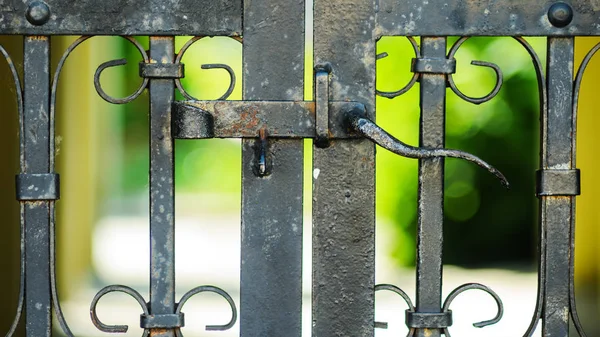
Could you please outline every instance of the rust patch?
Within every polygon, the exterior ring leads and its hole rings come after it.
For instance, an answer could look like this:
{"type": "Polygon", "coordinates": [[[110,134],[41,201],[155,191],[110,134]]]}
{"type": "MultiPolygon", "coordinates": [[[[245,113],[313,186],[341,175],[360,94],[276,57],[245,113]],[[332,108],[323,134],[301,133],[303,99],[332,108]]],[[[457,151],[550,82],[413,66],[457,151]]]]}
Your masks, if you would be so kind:
{"type": "Polygon", "coordinates": [[[174,329],[156,328],[154,329],[150,329],[150,331],[149,336],[154,337],[166,337],[171,336],[173,335],[172,330],[174,329]]]}
{"type": "MultiPolygon", "coordinates": [[[[316,103],[313,101],[309,102],[306,102],[305,106],[308,111],[309,111],[311,115],[315,115],[316,113],[316,103]]],[[[303,103],[304,105],[304,102],[303,103]]]]}
{"type": "MultiPolygon", "coordinates": [[[[228,121],[229,123],[224,128],[231,131],[232,133],[245,135],[250,134],[255,134],[259,128],[263,123],[262,119],[259,114],[260,113],[259,108],[255,105],[249,105],[244,107],[243,107],[238,119],[234,120],[228,121]]],[[[220,115],[218,109],[215,109],[215,114],[220,115]]]]}

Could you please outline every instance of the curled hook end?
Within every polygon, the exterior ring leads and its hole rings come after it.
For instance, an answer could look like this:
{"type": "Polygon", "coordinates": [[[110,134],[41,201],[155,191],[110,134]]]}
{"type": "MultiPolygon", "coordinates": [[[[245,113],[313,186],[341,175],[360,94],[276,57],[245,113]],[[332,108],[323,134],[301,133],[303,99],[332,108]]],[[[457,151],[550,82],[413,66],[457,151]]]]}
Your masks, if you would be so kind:
{"type": "Polygon", "coordinates": [[[500,298],[493,290],[486,286],[481,284],[475,283],[468,283],[460,286],[453,290],[448,296],[445,301],[443,305],[443,311],[449,311],[450,304],[458,295],[466,291],[476,289],[481,290],[493,297],[494,301],[496,302],[497,308],[497,313],[495,317],[491,319],[473,323],[473,327],[481,328],[498,323],[503,316],[503,312],[504,312],[502,300],[500,298]]]}
{"type": "Polygon", "coordinates": [[[206,331],[224,331],[229,329],[233,326],[228,324],[226,325],[206,325],[205,328],[206,331]]]}
{"type": "Polygon", "coordinates": [[[129,327],[126,325],[111,325],[105,324],[98,318],[96,310],[97,305],[100,299],[107,294],[113,292],[121,292],[131,296],[141,305],[144,314],[148,316],[149,312],[148,307],[142,296],[135,290],[129,287],[120,285],[112,285],[104,288],[99,291],[94,297],[90,306],[90,315],[92,322],[100,331],[110,333],[126,333],[129,327]]]}
{"type": "Polygon", "coordinates": [[[475,323],[473,323],[473,326],[477,328],[481,328],[498,323],[500,321],[500,317],[496,319],[488,320],[475,323]]]}
{"type": "Polygon", "coordinates": [[[177,314],[181,313],[184,304],[193,296],[200,293],[205,292],[210,292],[215,293],[223,297],[228,303],[230,307],[232,312],[232,316],[229,322],[225,324],[219,325],[206,325],[205,327],[206,331],[222,331],[227,330],[233,327],[237,320],[237,310],[234,302],[230,295],[226,292],[220,288],[213,286],[200,286],[191,290],[184,294],[179,303],[177,304],[176,311],[177,314]]]}
{"type": "Polygon", "coordinates": [[[376,58],[377,60],[385,58],[389,56],[390,55],[386,52],[382,52],[382,53],[376,55],[376,58]]]}
{"type": "Polygon", "coordinates": [[[375,328],[384,329],[388,329],[388,323],[386,322],[381,322],[375,321],[374,326],[375,328]]]}
{"type": "Polygon", "coordinates": [[[499,179],[501,183],[507,190],[510,189],[510,185],[507,179],[500,171],[493,167],[491,167],[490,166],[489,171],[499,179]]]}

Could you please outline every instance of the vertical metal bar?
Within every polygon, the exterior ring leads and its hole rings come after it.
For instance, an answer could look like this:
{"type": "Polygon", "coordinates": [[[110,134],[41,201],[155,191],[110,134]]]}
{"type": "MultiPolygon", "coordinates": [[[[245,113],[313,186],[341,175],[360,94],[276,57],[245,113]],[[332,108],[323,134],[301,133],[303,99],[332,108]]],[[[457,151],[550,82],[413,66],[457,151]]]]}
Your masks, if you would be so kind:
{"type": "MultiPolygon", "coordinates": [[[[24,41],[24,123],[23,131],[24,137],[24,151],[21,155],[22,166],[24,173],[50,173],[50,166],[50,139],[55,136],[50,133],[50,118],[49,114],[50,92],[50,38],[46,36],[25,36],[24,41]]],[[[50,336],[51,332],[50,252],[49,242],[50,226],[50,210],[52,201],[24,201],[22,207],[22,216],[25,222],[25,246],[26,272],[25,289],[26,335],[32,337],[50,336]]]]}
{"type": "MultiPolygon", "coordinates": [[[[150,315],[173,314],[175,309],[175,253],[174,178],[174,142],[171,135],[171,105],[174,99],[174,81],[170,79],[155,78],[150,80],[149,92],[150,98],[150,243],[151,251],[150,274],[150,315]]],[[[150,62],[167,64],[174,62],[174,37],[150,37],[150,62]]],[[[151,329],[150,336],[174,337],[175,333],[173,329],[151,329]]]]}
{"type": "MultiPolygon", "coordinates": [[[[444,171],[444,158],[419,159],[418,198],[417,231],[417,271],[416,308],[418,312],[441,313],[443,222],[444,171]]],[[[445,109],[446,75],[423,73],[421,77],[420,98],[421,113],[420,120],[420,147],[445,147],[445,109]]],[[[446,37],[422,37],[421,42],[421,56],[429,58],[446,58],[446,37]]],[[[441,329],[417,329],[416,336],[440,337],[441,329]]]]}
{"type": "MultiPolygon", "coordinates": [[[[574,224],[574,196],[541,196],[541,226],[546,234],[546,241],[544,245],[546,249],[545,272],[546,270],[542,335],[548,337],[567,337],[569,333],[569,301],[570,267],[570,229],[574,224]]],[[[573,38],[567,37],[548,38],[547,76],[548,106],[546,114],[542,116],[541,169],[570,169],[575,168],[574,159],[575,155],[572,102],[572,96],[574,45],[573,38]]]]}
{"type": "MultiPolygon", "coordinates": [[[[248,337],[282,336],[301,337],[302,287],[302,242],[303,140],[270,140],[267,133],[266,143],[248,139],[242,140],[242,187],[241,278],[240,325],[241,336],[248,337]],[[266,175],[257,174],[258,147],[266,144],[266,175]]],[[[267,0],[244,1],[243,64],[244,68],[243,85],[244,100],[303,100],[304,52],[304,1],[275,2],[267,0]]]]}
{"type": "MultiPolygon", "coordinates": [[[[374,254],[375,250],[374,235],[375,220],[374,211],[374,146],[369,140],[332,140],[328,148],[313,147],[313,301],[312,316],[313,326],[312,335],[320,337],[341,336],[355,336],[368,337],[374,335],[374,254]]],[[[364,103],[371,118],[374,118],[375,80],[375,41],[373,34],[376,7],[373,0],[314,0],[314,63],[319,64],[328,62],[332,65],[330,99],[337,101],[349,100],[364,103]]]]}

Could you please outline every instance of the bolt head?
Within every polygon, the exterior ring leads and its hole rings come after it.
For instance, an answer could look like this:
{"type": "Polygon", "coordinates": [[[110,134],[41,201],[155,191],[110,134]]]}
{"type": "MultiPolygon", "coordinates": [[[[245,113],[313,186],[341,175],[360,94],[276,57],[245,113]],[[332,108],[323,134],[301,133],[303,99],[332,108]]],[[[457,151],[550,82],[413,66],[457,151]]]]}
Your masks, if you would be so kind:
{"type": "Polygon", "coordinates": [[[41,1],[34,1],[30,3],[26,12],[26,17],[29,22],[33,25],[39,26],[45,24],[49,20],[50,16],[50,8],[45,2],[41,1]]]}
{"type": "Polygon", "coordinates": [[[570,5],[563,2],[557,2],[550,7],[548,11],[548,18],[551,24],[557,28],[561,28],[566,26],[572,22],[573,16],[573,11],[570,5]]]}

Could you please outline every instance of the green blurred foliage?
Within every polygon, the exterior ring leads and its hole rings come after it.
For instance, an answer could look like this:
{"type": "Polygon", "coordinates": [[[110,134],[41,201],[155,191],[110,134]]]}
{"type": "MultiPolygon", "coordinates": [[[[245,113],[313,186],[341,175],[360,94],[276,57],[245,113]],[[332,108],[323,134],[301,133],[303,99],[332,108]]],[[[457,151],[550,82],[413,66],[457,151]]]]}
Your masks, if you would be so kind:
{"type": "MultiPolygon", "coordinates": [[[[498,95],[489,102],[477,105],[466,102],[447,88],[446,146],[475,154],[501,170],[511,182],[511,189],[506,191],[492,175],[471,163],[456,159],[447,159],[445,167],[445,183],[444,263],[470,266],[486,263],[508,263],[532,260],[535,255],[535,223],[536,205],[534,195],[534,174],[537,163],[539,114],[538,88],[532,61],[524,48],[512,38],[471,38],[456,53],[457,69],[454,79],[459,89],[468,96],[483,97],[493,89],[496,80],[492,69],[468,65],[473,60],[482,60],[498,64],[504,73],[504,84],[498,95]]],[[[377,215],[398,228],[398,241],[394,255],[401,265],[413,265],[415,260],[417,205],[418,161],[402,158],[381,149],[377,154],[377,215]]],[[[377,97],[377,123],[400,139],[412,145],[418,145],[419,125],[419,92],[417,83],[408,93],[393,99],[377,97]]],[[[389,56],[377,61],[377,89],[384,91],[395,91],[405,85],[411,77],[410,62],[415,56],[408,40],[402,37],[386,37],[379,40],[377,53],[387,52],[389,56]]],[[[542,58],[545,54],[545,39],[528,39],[542,58]]],[[[457,40],[450,38],[448,46],[457,40]]]]}
{"type": "MultiPolygon", "coordinates": [[[[475,154],[502,171],[511,183],[511,189],[506,191],[492,175],[471,163],[456,159],[446,159],[446,189],[445,194],[444,253],[445,263],[473,266],[483,263],[504,263],[532,261],[535,255],[535,226],[536,204],[534,196],[534,175],[537,164],[539,117],[538,89],[532,61],[523,47],[512,38],[471,38],[457,52],[457,70],[454,79],[459,89],[469,96],[483,97],[494,88],[495,78],[492,69],[469,65],[473,59],[497,63],[504,73],[504,84],[498,95],[487,103],[476,105],[466,102],[447,88],[447,147],[463,150],[475,154]]],[[[397,236],[394,255],[400,265],[413,265],[415,260],[418,161],[400,157],[379,148],[377,154],[377,219],[393,225],[397,236]]],[[[241,181],[239,140],[208,140],[194,141],[178,140],[176,144],[176,188],[178,192],[239,193],[241,181]]],[[[201,70],[200,65],[210,63],[225,63],[233,68],[238,78],[232,99],[241,99],[241,43],[229,38],[205,38],[194,44],[185,55],[186,73],[183,85],[197,99],[217,99],[226,89],[230,79],[224,70],[201,70]]],[[[123,186],[126,193],[141,193],[148,185],[148,114],[147,93],[128,106],[122,118],[125,137],[123,186]]],[[[419,144],[419,87],[418,82],[410,91],[394,99],[377,97],[377,123],[407,144],[419,144]]],[[[411,79],[410,66],[414,53],[407,39],[402,37],[384,37],[378,42],[377,53],[387,52],[389,56],[377,61],[377,90],[396,91],[411,79]]],[[[136,73],[139,57],[133,47],[124,45],[129,62],[126,72],[136,73]]],[[[545,38],[528,39],[543,59],[545,55],[545,38]]],[[[127,76],[126,92],[132,92],[140,84],[138,76],[127,76]]],[[[307,56],[307,79],[312,79],[312,60],[307,56]]],[[[176,38],[177,50],[190,38],[176,38]]],[[[310,99],[310,84],[307,83],[307,99],[310,99]]],[[[449,47],[457,39],[449,38],[449,47]]],[[[306,53],[312,55],[310,44],[306,53]]],[[[307,150],[306,160],[311,159],[307,150]]],[[[141,41],[147,45],[147,37],[141,41]]]]}

